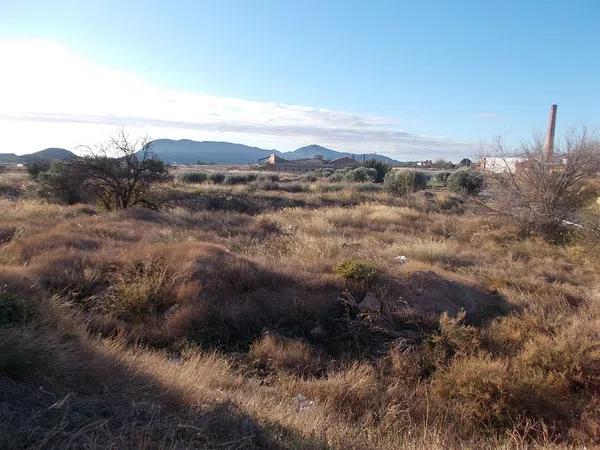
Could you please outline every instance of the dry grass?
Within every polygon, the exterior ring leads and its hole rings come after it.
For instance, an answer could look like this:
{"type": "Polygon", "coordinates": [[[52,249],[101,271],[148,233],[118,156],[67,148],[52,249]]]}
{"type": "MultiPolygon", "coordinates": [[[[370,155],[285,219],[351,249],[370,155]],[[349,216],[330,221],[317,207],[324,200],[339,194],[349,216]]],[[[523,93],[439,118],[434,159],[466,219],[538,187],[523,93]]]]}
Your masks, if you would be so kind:
{"type": "MultiPolygon", "coordinates": [[[[0,193],[0,393],[0,448],[19,442],[21,447],[280,448],[521,448],[528,446],[592,446],[600,443],[600,322],[598,256],[574,240],[560,246],[516,235],[511,226],[477,214],[457,196],[441,191],[394,197],[377,189],[318,182],[301,189],[264,190],[257,186],[188,185],[177,181],[156,190],[166,203],[161,211],[131,210],[103,214],[90,205],[60,206],[38,201],[25,186],[18,195],[0,193]],[[368,283],[354,283],[337,270],[344,261],[365,261],[378,272],[368,283]],[[337,299],[345,288],[359,302],[368,288],[382,301],[378,312],[366,312],[337,299]],[[395,258],[407,256],[405,265],[395,258]]],[[[2,183],[28,183],[22,174],[2,175],[2,183]]],[[[283,185],[301,182],[288,174],[278,182],[283,185]]]]}

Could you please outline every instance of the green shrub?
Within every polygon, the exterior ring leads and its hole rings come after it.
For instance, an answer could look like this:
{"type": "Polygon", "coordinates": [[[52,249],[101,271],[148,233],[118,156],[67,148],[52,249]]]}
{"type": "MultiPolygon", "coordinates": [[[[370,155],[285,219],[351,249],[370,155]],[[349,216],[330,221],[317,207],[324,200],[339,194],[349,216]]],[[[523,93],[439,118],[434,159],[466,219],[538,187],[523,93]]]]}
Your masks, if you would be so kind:
{"type": "Polygon", "coordinates": [[[448,178],[450,176],[451,172],[445,171],[443,171],[438,173],[434,176],[434,180],[439,183],[446,186],[448,178]]]}
{"type": "Polygon", "coordinates": [[[384,185],[385,189],[394,194],[401,195],[420,190],[425,189],[427,185],[428,179],[427,175],[424,173],[419,171],[405,170],[394,172],[388,172],[384,180],[384,185]]]}
{"type": "Polygon", "coordinates": [[[375,180],[373,180],[377,183],[381,183],[384,181],[386,174],[392,170],[392,166],[376,160],[372,159],[362,163],[361,166],[362,167],[374,169],[376,171],[375,180]]]}
{"type": "Polygon", "coordinates": [[[208,181],[209,177],[208,173],[202,172],[189,172],[182,174],[181,179],[183,182],[190,183],[204,183],[208,181]]]}
{"type": "Polygon", "coordinates": [[[359,167],[349,171],[346,176],[346,180],[353,182],[375,182],[377,177],[377,173],[376,169],[372,168],[363,167],[359,167]]]}
{"type": "Polygon", "coordinates": [[[474,195],[478,193],[483,189],[485,180],[483,174],[469,168],[465,167],[454,172],[448,176],[447,182],[449,189],[455,192],[462,192],[467,194],[474,195]]]}
{"type": "Polygon", "coordinates": [[[40,196],[48,200],[59,203],[68,204],[73,204],[84,201],[88,196],[84,188],[85,178],[76,161],[57,161],[52,164],[49,169],[38,174],[38,184],[37,189],[40,196]]]}
{"type": "Polygon", "coordinates": [[[257,180],[259,181],[278,182],[280,181],[280,176],[276,173],[262,173],[257,176],[257,180]]]}
{"type": "Polygon", "coordinates": [[[208,175],[209,182],[210,181],[215,184],[222,184],[224,181],[226,177],[224,173],[218,172],[213,172],[208,175]]]}
{"type": "Polygon", "coordinates": [[[317,178],[325,178],[331,176],[335,171],[334,169],[328,168],[318,168],[320,169],[316,169],[308,174],[306,175],[311,175],[317,178]]]}
{"type": "Polygon", "coordinates": [[[255,173],[230,173],[225,176],[224,183],[229,185],[249,183],[257,180],[257,176],[255,173]]]}
{"type": "Polygon", "coordinates": [[[51,164],[50,160],[42,159],[37,159],[39,160],[34,160],[26,165],[27,171],[32,178],[36,179],[40,173],[46,171],[50,168],[51,164]]]}
{"type": "Polygon", "coordinates": [[[339,169],[332,173],[328,178],[330,182],[340,182],[345,181],[347,176],[348,170],[344,169],[339,169]]]}
{"type": "Polygon", "coordinates": [[[339,274],[348,281],[357,282],[369,286],[373,285],[377,280],[380,275],[380,271],[372,262],[358,259],[349,259],[343,261],[334,268],[335,273],[339,274]]]}

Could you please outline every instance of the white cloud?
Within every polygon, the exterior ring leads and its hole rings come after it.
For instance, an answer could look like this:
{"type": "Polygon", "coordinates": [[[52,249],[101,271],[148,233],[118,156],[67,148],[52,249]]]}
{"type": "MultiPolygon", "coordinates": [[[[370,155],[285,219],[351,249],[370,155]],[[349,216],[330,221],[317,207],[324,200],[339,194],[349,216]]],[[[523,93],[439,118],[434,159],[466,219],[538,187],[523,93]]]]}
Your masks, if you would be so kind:
{"type": "Polygon", "coordinates": [[[0,39],[0,128],[2,132],[0,152],[26,153],[50,146],[59,146],[73,149],[78,145],[89,145],[101,142],[120,128],[157,138],[212,140],[224,140],[286,150],[311,143],[317,143],[340,150],[359,152],[373,151],[403,158],[422,157],[456,157],[475,151],[473,144],[423,136],[401,131],[395,121],[389,118],[370,116],[303,106],[220,97],[153,86],[134,74],[97,65],[75,54],[64,46],[49,41],[13,39],[0,39]]]}

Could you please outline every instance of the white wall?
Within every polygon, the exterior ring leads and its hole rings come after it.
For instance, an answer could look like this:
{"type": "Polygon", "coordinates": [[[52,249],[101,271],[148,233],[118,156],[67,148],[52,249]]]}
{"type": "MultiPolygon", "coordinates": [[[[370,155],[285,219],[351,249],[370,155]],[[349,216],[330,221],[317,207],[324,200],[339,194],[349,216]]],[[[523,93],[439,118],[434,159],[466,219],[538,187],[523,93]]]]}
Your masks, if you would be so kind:
{"type": "Polygon", "coordinates": [[[517,163],[521,162],[526,159],[522,157],[483,157],[483,169],[495,173],[504,173],[509,171],[514,172],[516,168],[517,163]]]}

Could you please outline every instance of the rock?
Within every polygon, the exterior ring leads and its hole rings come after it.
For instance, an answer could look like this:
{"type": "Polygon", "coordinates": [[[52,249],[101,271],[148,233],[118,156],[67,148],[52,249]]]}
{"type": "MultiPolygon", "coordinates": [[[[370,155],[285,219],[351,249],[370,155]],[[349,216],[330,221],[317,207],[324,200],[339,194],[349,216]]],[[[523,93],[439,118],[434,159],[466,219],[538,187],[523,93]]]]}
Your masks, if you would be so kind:
{"type": "Polygon", "coordinates": [[[360,312],[379,312],[380,308],[381,308],[381,304],[377,296],[374,292],[368,292],[363,299],[358,305],[360,312]]]}

